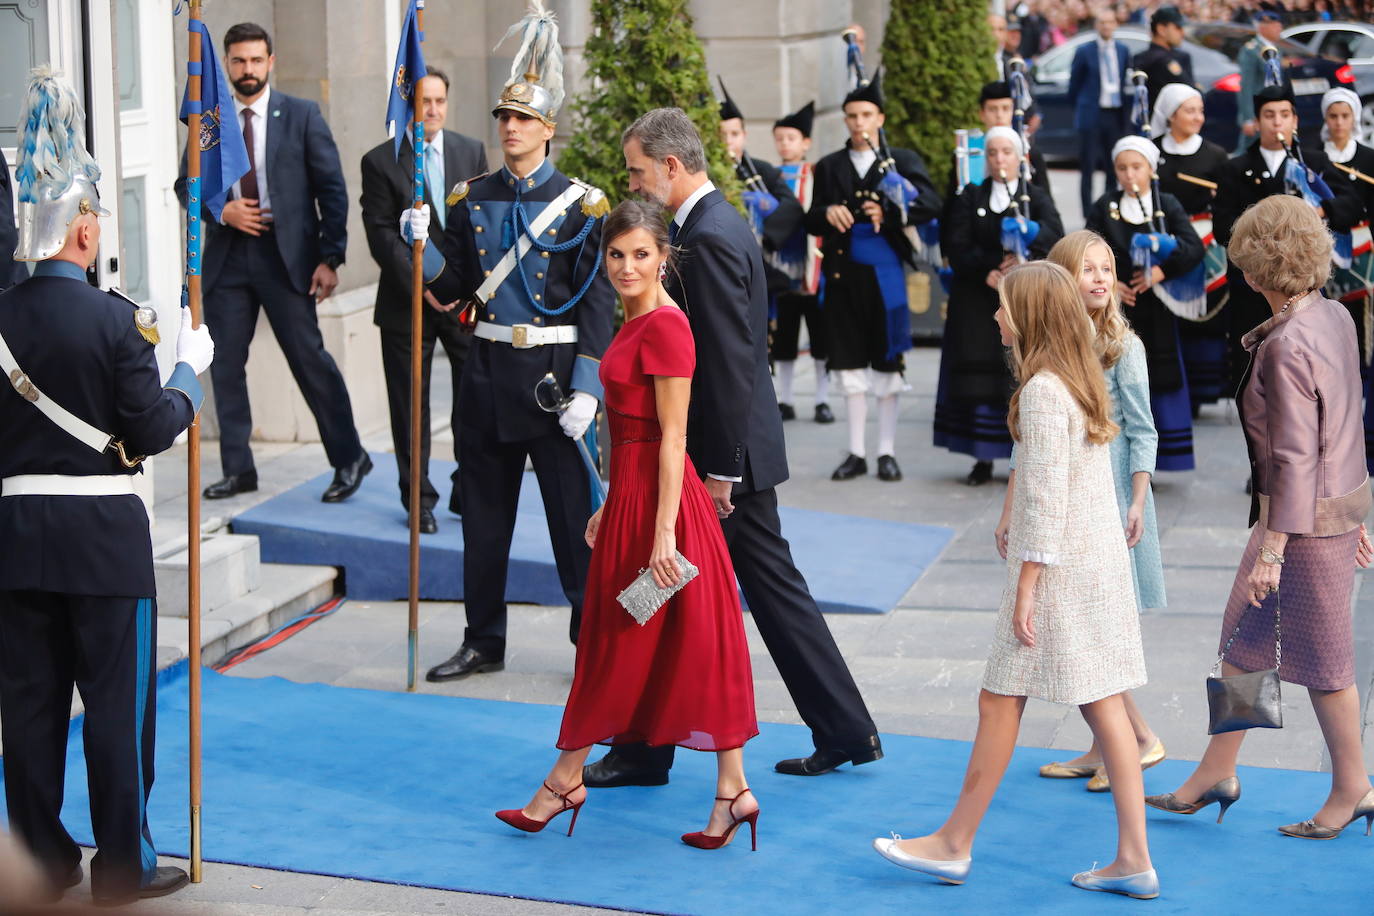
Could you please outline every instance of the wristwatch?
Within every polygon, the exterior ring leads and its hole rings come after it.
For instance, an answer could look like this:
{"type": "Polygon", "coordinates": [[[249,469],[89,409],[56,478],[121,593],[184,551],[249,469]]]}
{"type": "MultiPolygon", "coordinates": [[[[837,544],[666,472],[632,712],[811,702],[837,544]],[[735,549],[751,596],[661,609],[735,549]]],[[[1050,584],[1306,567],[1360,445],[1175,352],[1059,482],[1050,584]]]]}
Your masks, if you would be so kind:
{"type": "Polygon", "coordinates": [[[1259,557],[1260,561],[1270,565],[1282,565],[1285,559],[1283,555],[1276,552],[1263,544],[1260,549],[1259,557]]]}

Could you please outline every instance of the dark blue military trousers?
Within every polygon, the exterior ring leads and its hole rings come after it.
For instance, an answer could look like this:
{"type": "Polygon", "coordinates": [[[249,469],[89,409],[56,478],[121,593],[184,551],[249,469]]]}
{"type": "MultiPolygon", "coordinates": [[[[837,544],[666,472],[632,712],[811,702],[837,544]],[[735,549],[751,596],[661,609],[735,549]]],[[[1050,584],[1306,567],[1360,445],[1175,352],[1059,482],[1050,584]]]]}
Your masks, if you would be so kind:
{"type": "Polygon", "coordinates": [[[246,364],[260,308],[265,309],[271,328],[318,427],[330,466],[340,469],[359,459],[363,449],[354,423],[348,391],[336,363],[324,347],[313,296],[297,292],[292,286],[271,231],[258,238],[226,229],[224,242],[228,247],[225,262],[215,283],[205,291],[205,319],[216,344],[211,373],[219,429],[222,470],[226,477],[254,470],[250,441],[252,422],[246,374],[246,364]]]}
{"type": "Polygon", "coordinates": [[[79,691],[85,707],[83,730],[92,823],[97,850],[91,866],[91,892],[102,897],[130,894],[152,878],[157,862],[146,819],[146,803],[154,778],[156,643],[156,604],[154,598],[94,597],[35,591],[0,591],[0,734],[4,749],[3,770],[10,827],[60,888],[82,856],[60,819],[73,686],[79,691]]]}

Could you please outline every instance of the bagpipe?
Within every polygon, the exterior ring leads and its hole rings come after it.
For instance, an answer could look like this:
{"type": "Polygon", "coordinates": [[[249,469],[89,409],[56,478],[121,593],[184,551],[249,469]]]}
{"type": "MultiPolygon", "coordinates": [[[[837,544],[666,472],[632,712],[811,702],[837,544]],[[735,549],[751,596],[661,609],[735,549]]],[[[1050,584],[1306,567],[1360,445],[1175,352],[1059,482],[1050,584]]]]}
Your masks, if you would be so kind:
{"type": "Polygon", "coordinates": [[[984,146],[985,138],[981,130],[957,129],[954,132],[955,137],[956,194],[961,194],[968,185],[981,185],[985,177],[986,168],[984,146]]]}
{"type": "MultiPolygon", "coordinates": [[[[920,195],[918,189],[897,170],[883,127],[878,127],[877,142],[865,131],[862,136],[876,156],[876,163],[880,173],[879,190],[899,211],[903,225],[907,223],[908,206],[920,195]]],[[[859,87],[868,86],[871,81],[866,75],[861,49],[858,44],[856,31],[851,28],[844,31],[841,36],[847,46],[847,66],[855,77],[859,87]]]]}
{"type": "Polygon", "coordinates": [[[1004,250],[1014,255],[1021,264],[1030,259],[1030,246],[1038,235],[1040,225],[1031,218],[1030,191],[1031,171],[1029,161],[1030,141],[1026,114],[1031,104],[1031,96],[1023,59],[1018,56],[1008,61],[1008,80],[1012,94],[1013,108],[1012,128],[1020,138],[1022,153],[1018,167],[1018,188],[1012,189],[1005,171],[999,172],[999,179],[1004,185],[1011,199],[1012,215],[1002,219],[1001,239],[1004,250]]]}
{"type": "Polygon", "coordinates": [[[746,151],[742,150],[740,159],[735,165],[736,175],[746,188],[741,195],[749,215],[751,227],[757,240],[762,241],[765,220],[779,207],[778,199],[769,191],[765,182],[746,151]]]}

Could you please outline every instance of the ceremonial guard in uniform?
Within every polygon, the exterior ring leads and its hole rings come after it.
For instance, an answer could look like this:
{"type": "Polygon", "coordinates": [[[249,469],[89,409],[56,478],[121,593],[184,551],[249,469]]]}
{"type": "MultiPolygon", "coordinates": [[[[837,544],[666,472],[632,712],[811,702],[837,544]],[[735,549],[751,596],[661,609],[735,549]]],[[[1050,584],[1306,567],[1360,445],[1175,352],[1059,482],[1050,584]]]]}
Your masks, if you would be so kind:
{"type": "Polygon", "coordinates": [[[1132,62],[1133,68],[1146,74],[1149,104],[1152,110],[1159,93],[1166,85],[1177,83],[1193,86],[1194,82],[1191,55],[1180,47],[1184,39],[1184,18],[1176,6],[1163,6],[1154,11],[1150,18],[1151,42],[1146,49],[1136,54],[1132,62]]]}
{"type": "MultiPolygon", "coordinates": [[[[554,17],[537,6],[513,31],[527,35],[495,109],[505,165],[496,172],[456,186],[447,196],[448,215],[444,233],[426,248],[426,282],[440,304],[459,302],[476,335],[463,373],[457,436],[460,443],[465,605],[468,625],[459,651],[426,674],[432,682],[503,669],[507,618],[505,593],[511,543],[524,467],[531,459],[540,487],[560,582],[571,607],[570,638],[576,643],[590,552],[583,535],[593,509],[593,482],[577,445],[593,424],[602,392],[597,369],[613,332],[614,298],[600,261],[600,219],[609,209],[603,192],[561,174],[546,157],[563,97],[561,52],[554,17]],[[570,401],[558,415],[542,410],[535,389],[549,373],[570,401]]],[[[413,236],[427,236],[429,207],[406,211],[401,220],[413,236]]]]}
{"type": "MultiPolygon", "coordinates": [[[[776,296],[776,321],[770,344],[770,357],[777,375],[780,412],[784,420],[794,418],[793,390],[796,362],[800,353],[800,331],[803,318],[806,324],[810,354],[814,365],[816,384],[814,418],[816,423],[831,424],[835,418],[828,402],[827,337],[819,301],[820,271],[819,241],[799,224],[778,250],[764,256],[789,279],[788,289],[776,296]]],[[[815,102],[809,102],[798,111],[775,122],[773,129],[774,142],[781,160],[780,173],[804,211],[810,207],[814,190],[814,168],[805,158],[810,149],[815,102]]]]}
{"type": "Polygon", "coordinates": [[[850,137],[845,147],[821,159],[815,168],[814,196],[804,224],[808,232],[822,238],[823,307],[828,334],[829,370],[846,399],[850,453],[832,475],[832,480],[847,480],[868,473],[864,436],[867,413],[866,395],[872,389],[878,403],[878,477],[888,482],[902,478],[894,455],[899,392],[903,389],[904,352],[912,347],[904,267],[915,262],[914,228],[939,217],[942,204],[918,152],[899,148],[885,149],[880,132],[885,119],[880,74],[870,82],[864,81],[846,96],[843,107],[850,137]]]}
{"type": "Polygon", "coordinates": [[[91,892],[97,903],[116,904],[172,892],[188,881],[184,870],[158,866],[144,808],[153,783],[156,661],[156,602],[149,517],[133,486],[144,456],[165,450],[192,421],[203,400],[196,376],[211,364],[214,347],[204,326],[194,331],[184,310],[177,345],[178,364],[164,387],[153,352],[158,332],[154,310],[87,285],[86,272],[98,255],[101,209],[96,186],[101,170],[84,148],[85,113],[71,88],[42,68],[31,78],[20,123],[18,175],[19,237],[16,260],[36,262],[33,276],[0,295],[0,368],[9,383],[0,390],[0,423],[7,445],[0,453],[0,710],[9,824],[43,868],[56,896],[82,881],[82,853],[61,821],[73,685],[86,706],[83,729],[96,853],[92,862],[91,892]]]}
{"type": "Polygon", "coordinates": [[[1194,86],[1171,82],[1160,90],[1153,104],[1151,135],[1160,151],[1157,169],[1160,191],[1175,197],[1182,206],[1204,248],[1201,295],[1190,309],[1180,309],[1165,301],[1181,320],[1179,326],[1180,342],[1192,413],[1196,417],[1201,406],[1232,395],[1234,390],[1226,388],[1226,316],[1224,309],[1229,297],[1226,251],[1215,239],[1212,208],[1217,182],[1228,157],[1225,149],[1201,136],[1204,119],[1203,96],[1194,86]]]}
{"type": "Polygon", "coordinates": [[[1240,89],[1237,95],[1237,119],[1241,131],[1236,152],[1241,152],[1248,146],[1258,131],[1257,119],[1259,114],[1253,101],[1256,93],[1266,86],[1265,67],[1261,56],[1264,49],[1274,47],[1283,30],[1282,15],[1268,3],[1263,3],[1253,18],[1257,34],[1243,45],[1237,56],[1237,66],[1241,79],[1240,89]]]}

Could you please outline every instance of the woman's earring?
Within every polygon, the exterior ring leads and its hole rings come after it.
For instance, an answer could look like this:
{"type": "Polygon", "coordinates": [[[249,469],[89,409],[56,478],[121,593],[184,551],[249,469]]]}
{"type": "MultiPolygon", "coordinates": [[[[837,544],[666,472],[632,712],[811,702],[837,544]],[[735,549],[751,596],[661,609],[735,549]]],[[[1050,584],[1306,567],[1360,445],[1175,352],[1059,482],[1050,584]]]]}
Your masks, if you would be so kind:
{"type": "Polygon", "coordinates": [[[659,282],[663,282],[666,278],[666,274],[667,270],[666,265],[666,261],[660,263],[660,267],[658,273],[658,278],[659,282]]]}

